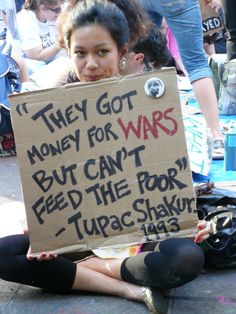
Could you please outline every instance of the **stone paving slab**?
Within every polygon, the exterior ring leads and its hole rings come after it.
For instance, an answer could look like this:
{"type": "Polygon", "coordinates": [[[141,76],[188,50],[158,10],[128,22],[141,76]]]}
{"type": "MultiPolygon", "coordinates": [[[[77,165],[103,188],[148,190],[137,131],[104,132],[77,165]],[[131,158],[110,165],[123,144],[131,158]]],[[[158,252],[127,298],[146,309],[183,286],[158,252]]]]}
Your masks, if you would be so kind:
{"type": "Polygon", "coordinates": [[[52,313],[65,314],[63,313],[74,314],[113,314],[117,313],[128,314],[132,313],[141,314],[149,313],[144,304],[133,302],[125,299],[103,295],[90,294],[84,293],[77,293],[65,295],[54,294],[46,292],[40,289],[30,287],[16,284],[7,283],[3,281],[0,281],[0,313],[9,314],[28,314],[35,313],[39,314],[52,313]]]}
{"type": "MultiPolygon", "coordinates": [[[[0,280],[0,313],[7,314],[31,314],[35,313],[39,314],[52,313],[65,314],[126,314],[145,314],[149,313],[145,305],[120,298],[110,296],[85,293],[61,294],[53,294],[39,289],[7,282],[0,280]]],[[[168,314],[208,314],[236,313],[236,270],[228,270],[226,271],[216,271],[203,274],[191,283],[177,289],[172,289],[170,297],[168,314]]]]}
{"type": "Polygon", "coordinates": [[[171,297],[172,299],[171,311],[168,313],[179,314],[184,314],[182,313],[191,314],[191,313],[198,314],[211,314],[236,313],[236,296],[235,292],[236,284],[236,270],[223,270],[219,271],[210,271],[200,275],[197,279],[190,283],[184,286],[174,290],[174,292],[171,297]]]}

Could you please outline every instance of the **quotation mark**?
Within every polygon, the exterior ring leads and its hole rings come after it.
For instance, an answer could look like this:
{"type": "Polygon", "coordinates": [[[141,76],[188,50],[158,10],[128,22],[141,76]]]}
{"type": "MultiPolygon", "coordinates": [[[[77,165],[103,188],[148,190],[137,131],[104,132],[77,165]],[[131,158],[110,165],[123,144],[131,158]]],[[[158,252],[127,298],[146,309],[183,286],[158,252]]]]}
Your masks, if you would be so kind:
{"type": "Polygon", "coordinates": [[[175,162],[179,168],[180,171],[185,170],[187,167],[188,161],[187,163],[187,158],[185,157],[182,158],[175,161],[175,162]]]}
{"type": "Polygon", "coordinates": [[[24,104],[19,104],[16,106],[16,110],[19,115],[21,116],[25,113],[28,114],[29,113],[27,107],[26,108],[26,103],[22,103],[24,104]]]}

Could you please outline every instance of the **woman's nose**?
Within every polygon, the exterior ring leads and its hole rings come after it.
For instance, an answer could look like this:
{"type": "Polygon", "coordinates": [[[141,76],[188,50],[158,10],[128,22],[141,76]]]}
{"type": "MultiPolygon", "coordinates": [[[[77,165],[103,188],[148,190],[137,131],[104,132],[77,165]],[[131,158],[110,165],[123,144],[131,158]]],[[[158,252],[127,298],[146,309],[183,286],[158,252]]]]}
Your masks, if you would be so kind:
{"type": "Polygon", "coordinates": [[[96,58],[93,56],[88,56],[87,58],[86,67],[90,69],[94,69],[98,67],[98,64],[96,58]]]}

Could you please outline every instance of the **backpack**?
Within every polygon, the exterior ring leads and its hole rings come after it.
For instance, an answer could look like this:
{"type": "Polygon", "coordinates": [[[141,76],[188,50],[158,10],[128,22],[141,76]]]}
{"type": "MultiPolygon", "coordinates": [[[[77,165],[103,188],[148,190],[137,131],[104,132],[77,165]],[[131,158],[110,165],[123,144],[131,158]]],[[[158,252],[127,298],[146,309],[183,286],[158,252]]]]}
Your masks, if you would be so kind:
{"type": "Polygon", "coordinates": [[[0,76],[1,80],[0,99],[0,103],[3,103],[9,107],[9,102],[7,98],[7,96],[13,93],[20,92],[22,84],[20,78],[20,71],[18,66],[16,62],[12,57],[12,45],[6,42],[6,40],[2,40],[0,45],[0,56],[1,60],[0,65],[0,76]]]}
{"type": "Polygon", "coordinates": [[[212,231],[209,238],[207,239],[200,245],[204,251],[205,257],[205,266],[210,268],[221,269],[236,268],[236,193],[230,190],[215,188],[213,183],[208,183],[197,185],[195,189],[197,197],[197,204],[198,218],[201,220],[205,220],[210,222],[212,231]]]}

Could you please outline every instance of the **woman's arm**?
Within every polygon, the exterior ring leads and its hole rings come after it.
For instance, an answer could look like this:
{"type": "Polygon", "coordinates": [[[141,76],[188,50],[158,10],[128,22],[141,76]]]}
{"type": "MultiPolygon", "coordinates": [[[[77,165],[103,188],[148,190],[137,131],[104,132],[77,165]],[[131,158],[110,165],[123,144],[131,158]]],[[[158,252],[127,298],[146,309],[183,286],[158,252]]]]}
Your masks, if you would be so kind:
{"type": "Polygon", "coordinates": [[[18,66],[20,73],[20,79],[23,84],[23,82],[27,82],[31,79],[29,79],[28,69],[25,61],[19,54],[14,51],[12,53],[12,58],[14,59],[18,66]]]}
{"type": "Polygon", "coordinates": [[[32,59],[42,61],[46,61],[49,59],[54,57],[61,49],[60,43],[56,41],[55,43],[50,46],[46,48],[44,48],[41,46],[39,46],[29,50],[24,50],[26,57],[32,59]]]}

